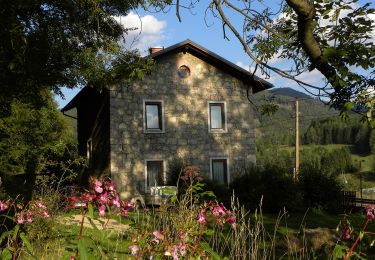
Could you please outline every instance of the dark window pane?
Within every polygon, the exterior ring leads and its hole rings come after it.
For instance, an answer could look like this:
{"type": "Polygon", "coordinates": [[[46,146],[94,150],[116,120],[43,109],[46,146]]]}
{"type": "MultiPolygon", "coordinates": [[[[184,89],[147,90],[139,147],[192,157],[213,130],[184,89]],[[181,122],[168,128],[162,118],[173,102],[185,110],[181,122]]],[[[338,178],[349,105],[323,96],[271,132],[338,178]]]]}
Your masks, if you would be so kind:
{"type": "Polygon", "coordinates": [[[148,187],[153,186],[160,186],[164,185],[163,166],[163,161],[147,161],[147,183],[148,187]]]}
{"type": "Polygon", "coordinates": [[[146,129],[159,129],[161,130],[161,108],[160,104],[146,104],[146,129]]]}
{"type": "Polygon", "coordinates": [[[213,181],[218,183],[221,184],[227,184],[227,164],[225,159],[218,159],[216,160],[212,160],[212,173],[213,181]]]}

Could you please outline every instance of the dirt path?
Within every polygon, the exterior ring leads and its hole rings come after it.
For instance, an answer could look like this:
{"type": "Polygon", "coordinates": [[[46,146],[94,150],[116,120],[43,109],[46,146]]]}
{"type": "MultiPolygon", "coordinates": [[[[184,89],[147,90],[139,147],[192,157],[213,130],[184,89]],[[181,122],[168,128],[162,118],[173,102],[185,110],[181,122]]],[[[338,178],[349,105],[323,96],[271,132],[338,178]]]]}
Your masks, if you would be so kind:
{"type": "MultiPolygon", "coordinates": [[[[131,227],[129,225],[121,223],[118,220],[110,219],[107,224],[107,219],[105,218],[99,218],[99,220],[95,220],[95,219],[92,220],[98,229],[103,230],[103,229],[110,230],[116,230],[120,232],[122,232],[127,230],[131,227]],[[105,227],[100,221],[106,223],[105,227]]],[[[80,225],[82,220],[82,215],[71,215],[73,216],[63,217],[58,221],[62,224],[67,225],[80,225]]],[[[92,224],[90,222],[87,217],[85,217],[84,222],[84,227],[93,228],[92,224]]]]}

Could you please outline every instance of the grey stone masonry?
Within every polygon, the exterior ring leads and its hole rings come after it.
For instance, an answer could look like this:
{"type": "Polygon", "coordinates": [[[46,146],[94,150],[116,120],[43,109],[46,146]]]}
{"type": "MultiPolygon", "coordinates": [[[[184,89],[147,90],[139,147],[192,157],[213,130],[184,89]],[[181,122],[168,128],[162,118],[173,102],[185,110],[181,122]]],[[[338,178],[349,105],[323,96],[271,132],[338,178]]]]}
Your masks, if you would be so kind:
{"type": "Polygon", "coordinates": [[[159,57],[156,61],[156,67],[153,73],[138,81],[125,81],[121,84],[114,86],[110,89],[110,139],[111,147],[110,164],[111,176],[116,181],[122,197],[126,198],[145,193],[146,187],[146,160],[164,160],[166,168],[171,160],[178,156],[191,165],[198,166],[202,175],[207,178],[211,178],[210,169],[210,159],[217,157],[228,159],[228,172],[231,179],[237,168],[246,163],[255,163],[255,145],[253,121],[253,110],[246,96],[247,88],[243,82],[212,65],[189,53],[177,52],[159,57]],[[162,101],[163,108],[164,130],[159,133],[147,133],[144,128],[144,100],[151,100],[162,101]],[[209,102],[216,102],[224,104],[226,112],[226,131],[210,132],[209,127],[209,102]],[[187,66],[190,70],[190,76],[183,78],[178,75],[178,68],[183,65],[187,66]]]}

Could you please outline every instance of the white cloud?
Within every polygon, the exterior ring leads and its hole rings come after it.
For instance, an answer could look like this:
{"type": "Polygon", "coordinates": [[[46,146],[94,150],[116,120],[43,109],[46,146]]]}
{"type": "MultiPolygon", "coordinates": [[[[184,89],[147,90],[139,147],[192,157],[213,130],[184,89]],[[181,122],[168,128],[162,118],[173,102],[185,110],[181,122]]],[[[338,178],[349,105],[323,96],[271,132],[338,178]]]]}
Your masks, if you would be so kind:
{"type": "Polygon", "coordinates": [[[129,30],[127,34],[124,37],[125,41],[123,44],[124,47],[130,49],[139,49],[141,53],[145,53],[149,47],[153,47],[161,43],[159,42],[165,38],[164,30],[167,25],[166,21],[159,20],[155,17],[151,15],[140,16],[133,12],[131,12],[125,16],[114,17],[114,19],[120,23],[125,29],[136,29],[134,30],[129,30]]]}
{"type": "Polygon", "coordinates": [[[285,61],[285,59],[278,57],[281,55],[281,51],[278,52],[271,57],[268,61],[267,64],[270,65],[274,66],[280,63],[285,61]]]}
{"type": "Polygon", "coordinates": [[[246,64],[241,61],[237,61],[235,64],[240,67],[248,71],[253,72],[255,69],[256,68],[248,64],[246,64]]]}

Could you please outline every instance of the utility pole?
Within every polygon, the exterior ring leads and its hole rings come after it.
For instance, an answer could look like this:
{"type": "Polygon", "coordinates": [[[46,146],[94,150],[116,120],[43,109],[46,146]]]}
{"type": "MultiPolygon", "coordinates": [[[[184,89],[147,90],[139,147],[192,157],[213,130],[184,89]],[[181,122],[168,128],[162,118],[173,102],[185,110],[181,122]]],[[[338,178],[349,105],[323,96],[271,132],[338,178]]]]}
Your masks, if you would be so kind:
{"type": "Polygon", "coordinates": [[[359,160],[359,166],[360,182],[360,191],[361,205],[361,209],[363,206],[363,193],[362,178],[362,170],[361,172],[362,164],[362,160],[359,160]]]}
{"type": "Polygon", "coordinates": [[[299,102],[297,97],[295,104],[295,163],[294,176],[294,180],[296,181],[298,180],[299,172],[299,102]]]}

